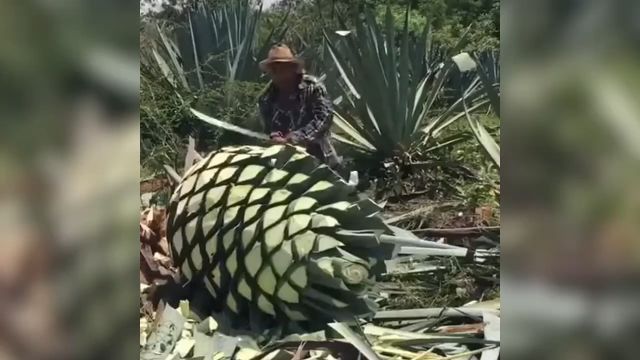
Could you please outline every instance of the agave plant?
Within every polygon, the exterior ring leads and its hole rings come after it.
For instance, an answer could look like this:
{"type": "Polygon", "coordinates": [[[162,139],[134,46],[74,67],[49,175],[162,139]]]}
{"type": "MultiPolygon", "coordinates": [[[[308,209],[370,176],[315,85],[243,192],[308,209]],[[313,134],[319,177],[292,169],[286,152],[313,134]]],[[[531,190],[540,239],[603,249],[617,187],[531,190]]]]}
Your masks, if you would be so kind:
{"type": "Polygon", "coordinates": [[[260,74],[258,62],[266,53],[273,42],[281,38],[286,30],[285,24],[286,14],[279,24],[273,27],[262,43],[258,43],[258,32],[262,11],[262,2],[250,0],[235,0],[214,8],[202,1],[197,2],[190,8],[186,9],[177,25],[156,24],[157,36],[159,40],[153,50],[153,57],[167,79],[177,86],[189,89],[202,89],[207,84],[221,80],[259,81],[260,74]]]}
{"type": "Polygon", "coordinates": [[[208,156],[189,169],[175,192],[169,210],[168,233],[172,245],[174,260],[187,279],[201,278],[219,309],[226,309],[237,318],[246,317],[251,307],[280,320],[304,321],[322,315],[329,319],[342,314],[366,314],[375,306],[364,295],[372,273],[370,258],[380,246],[377,236],[390,231],[380,218],[373,216],[381,209],[369,200],[360,200],[354,190],[326,166],[319,166],[310,155],[291,146],[279,146],[265,148],[248,146],[224,148],[208,156]]]}
{"type": "MultiPolygon", "coordinates": [[[[456,102],[435,114],[437,100],[442,94],[445,83],[455,63],[447,57],[435,66],[429,66],[428,56],[430,48],[430,31],[426,30],[413,41],[408,29],[409,11],[406,12],[403,30],[396,36],[391,11],[387,8],[384,31],[370,12],[364,12],[364,21],[356,21],[356,31],[339,32],[333,39],[326,35],[328,50],[340,74],[344,92],[335,117],[335,123],[343,133],[335,136],[338,140],[350,144],[363,151],[385,158],[399,151],[406,151],[429,135],[453,114],[462,111],[462,103],[456,102]]],[[[467,100],[471,107],[477,106],[483,94],[477,82],[467,90],[467,100]]],[[[454,54],[464,45],[466,36],[462,35],[458,45],[449,51],[454,54]]],[[[462,137],[448,141],[460,141],[462,137]]]]}
{"type": "MultiPolygon", "coordinates": [[[[495,67],[488,71],[484,67],[479,59],[466,53],[463,53],[453,59],[460,73],[472,73],[472,70],[476,70],[474,82],[480,83],[482,91],[486,94],[487,99],[480,104],[489,102],[492,109],[499,118],[500,114],[500,97],[497,88],[498,74],[495,67]]],[[[496,166],[500,168],[500,148],[497,143],[478,119],[470,114],[467,97],[468,91],[462,91],[462,95],[460,101],[464,109],[463,113],[474,135],[479,143],[496,166]]],[[[454,121],[457,117],[453,117],[446,122],[454,121]]]]}
{"type": "Polygon", "coordinates": [[[372,312],[375,308],[372,280],[385,269],[384,261],[397,252],[410,254],[427,250],[440,254],[465,256],[466,249],[419,240],[408,232],[386,224],[378,214],[382,208],[372,201],[358,195],[356,190],[328,167],[320,164],[303,149],[289,145],[275,145],[267,148],[255,146],[225,147],[203,158],[188,169],[175,190],[168,209],[167,235],[171,245],[174,262],[183,275],[194,287],[206,290],[214,311],[226,312],[240,326],[246,325],[250,314],[262,314],[281,323],[310,321],[319,325],[331,319],[347,319],[372,312]]]}

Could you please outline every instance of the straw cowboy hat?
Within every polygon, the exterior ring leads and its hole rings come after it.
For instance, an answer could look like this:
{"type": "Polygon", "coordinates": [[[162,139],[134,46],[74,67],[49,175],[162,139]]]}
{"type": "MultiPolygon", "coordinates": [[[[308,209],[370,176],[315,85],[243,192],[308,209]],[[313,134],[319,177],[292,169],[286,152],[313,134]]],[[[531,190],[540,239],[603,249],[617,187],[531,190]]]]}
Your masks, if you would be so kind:
{"type": "Polygon", "coordinates": [[[271,48],[266,59],[262,60],[259,64],[259,66],[262,71],[267,72],[271,64],[276,63],[288,63],[297,64],[297,73],[302,73],[304,64],[302,60],[294,55],[292,51],[288,46],[284,45],[276,45],[271,48]]]}

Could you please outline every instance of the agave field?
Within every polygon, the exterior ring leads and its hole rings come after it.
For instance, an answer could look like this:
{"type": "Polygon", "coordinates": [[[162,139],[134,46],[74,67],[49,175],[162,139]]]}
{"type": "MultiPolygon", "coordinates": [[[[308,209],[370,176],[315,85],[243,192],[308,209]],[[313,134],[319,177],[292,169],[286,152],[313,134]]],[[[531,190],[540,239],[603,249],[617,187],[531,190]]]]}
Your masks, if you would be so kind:
{"type": "Polygon", "coordinates": [[[246,1],[196,2],[171,19],[146,21],[141,70],[141,164],[147,171],[141,182],[140,255],[140,359],[499,359],[500,340],[500,234],[499,59],[493,51],[476,51],[469,41],[469,29],[462,31],[454,44],[435,43],[431,24],[416,32],[410,9],[400,13],[363,8],[357,17],[328,17],[310,40],[302,30],[289,27],[297,15],[293,6],[269,12],[254,2],[246,1]],[[259,91],[268,85],[255,66],[273,43],[283,40],[298,45],[303,55],[313,56],[310,66],[325,83],[334,101],[334,124],[332,135],[345,162],[345,173],[337,173],[294,145],[271,145],[255,118],[252,88],[259,91]]]}

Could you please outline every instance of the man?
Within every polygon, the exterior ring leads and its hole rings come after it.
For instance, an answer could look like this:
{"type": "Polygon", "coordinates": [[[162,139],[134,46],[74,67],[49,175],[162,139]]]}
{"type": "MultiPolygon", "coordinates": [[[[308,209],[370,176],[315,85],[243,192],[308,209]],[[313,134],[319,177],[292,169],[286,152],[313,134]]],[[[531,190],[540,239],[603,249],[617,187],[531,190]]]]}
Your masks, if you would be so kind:
{"type": "Polygon", "coordinates": [[[271,48],[267,58],[260,63],[260,68],[271,77],[272,83],[259,98],[259,108],[265,127],[266,132],[276,144],[290,143],[304,146],[310,154],[334,168],[340,165],[340,161],[330,140],[330,129],[332,122],[332,103],[327,94],[325,87],[314,77],[304,73],[302,61],[294,55],[290,48],[285,45],[277,45],[271,48]]]}

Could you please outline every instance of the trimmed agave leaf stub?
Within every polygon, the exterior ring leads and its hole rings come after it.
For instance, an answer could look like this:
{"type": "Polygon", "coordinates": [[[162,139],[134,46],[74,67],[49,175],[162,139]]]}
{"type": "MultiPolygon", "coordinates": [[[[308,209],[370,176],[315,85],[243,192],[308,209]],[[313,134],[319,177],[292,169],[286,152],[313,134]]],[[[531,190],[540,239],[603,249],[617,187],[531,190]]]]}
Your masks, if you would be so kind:
{"type": "Polygon", "coordinates": [[[452,57],[452,59],[458,68],[460,72],[467,72],[475,69],[476,67],[476,63],[467,52],[463,52],[459,54],[452,57]]]}
{"type": "Polygon", "coordinates": [[[362,315],[372,310],[367,291],[363,291],[364,279],[375,275],[369,260],[377,256],[369,250],[377,247],[379,233],[393,233],[382,221],[370,221],[379,208],[371,202],[363,202],[338,174],[318,162],[299,147],[278,145],[266,148],[251,146],[223,148],[208,155],[191,167],[177,188],[179,193],[169,205],[168,234],[176,263],[186,281],[201,281],[216,303],[214,308],[224,310],[244,324],[249,324],[249,314],[253,309],[280,321],[299,321],[330,317],[332,311],[362,315]],[[320,269],[324,276],[313,277],[320,269]],[[320,303],[325,308],[320,313],[317,309],[320,303]],[[361,236],[344,236],[353,232],[361,236]]]}

